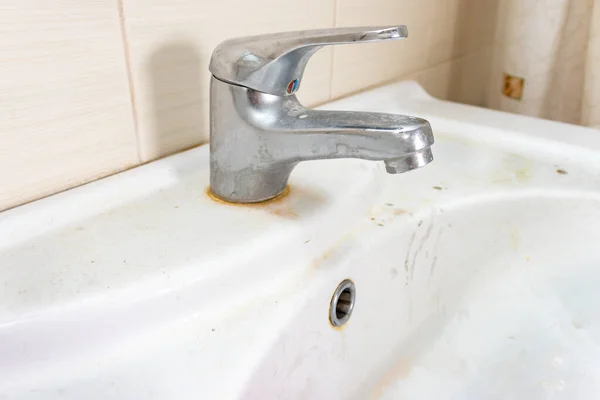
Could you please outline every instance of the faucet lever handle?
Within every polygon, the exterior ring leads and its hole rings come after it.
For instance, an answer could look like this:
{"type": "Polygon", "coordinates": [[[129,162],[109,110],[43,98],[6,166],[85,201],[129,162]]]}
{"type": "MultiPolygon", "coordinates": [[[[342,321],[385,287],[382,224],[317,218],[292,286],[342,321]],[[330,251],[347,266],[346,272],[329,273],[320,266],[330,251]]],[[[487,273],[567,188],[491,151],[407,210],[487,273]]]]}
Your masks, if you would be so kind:
{"type": "Polygon", "coordinates": [[[311,56],[324,45],[374,42],[386,40],[402,39],[408,36],[407,26],[401,25],[395,26],[342,28],[296,31],[237,38],[224,41],[213,52],[210,63],[209,70],[217,79],[270,94],[282,96],[292,94],[298,90],[306,65],[311,56]]]}

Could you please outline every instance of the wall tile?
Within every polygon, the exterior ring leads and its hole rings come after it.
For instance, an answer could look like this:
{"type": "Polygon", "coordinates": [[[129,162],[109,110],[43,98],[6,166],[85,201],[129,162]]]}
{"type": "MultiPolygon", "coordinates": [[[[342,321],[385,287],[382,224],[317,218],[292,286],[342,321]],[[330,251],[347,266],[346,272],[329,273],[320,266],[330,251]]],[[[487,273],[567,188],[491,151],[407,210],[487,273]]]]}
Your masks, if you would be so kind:
{"type": "Polygon", "coordinates": [[[450,97],[455,88],[453,85],[452,75],[456,75],[457,60],[451,60],[435,66],[412,73],[406,76],[406,79],[415,80],[432,96],[442,99],[446,99],[450,97]]]}
{"type": "MultiPolygon", "coordinates": [[[[148,161],[207,141],[209,135],[208,126],[209,74],[208,65],[213,49],[222,41],[228,38],[272,32],[332,27],[334,16],[334,0],[290,0],[286,1],[270,0],[226,0],[208,3],[195,0],[123,0],[125,20],[125,32],[128,39],[142,161],[148,161]]],[[[326,102],[330,98],[331,50],[324,49],[318,52],[309,63],[299,96],[307,104],[326,102]]]]}
{"type": "Polygon", "coordinates": [[[0,122],[0,210],[8,208],[115,172],[135,165],[138,160],[118,11],[114,1],[97,1],[93,2],[68,0],[47,1],[41,0],[0,0],[0,48],[2,55],[0,66],[0,108],[2,115],[0,122]]]}
{"type": "Polygon", "coordinates": [[[388,81],[396,79],[411,72],[427,68],[427,54],[431,31],[430,21],[433,10],[434,0],[402,0],[398,1],[380,0],[338,0],[336,23],[338,27],[355,26],[370,26],[404,24],[409,27],[409,38],[405,40],[376,43],[336,46],[334,50],[334,59],[332,87],[332,97],[337,98],[388,81]]]}
{"type": "MultiPolygon", "coordinates": [[[[398,79],[404,79],[422,71],[427,71],[437,66],[473,53],[490,46],[494,30],[494,15],[498,0],[446,0],[442,1],[428,0],[401,0],[397,1],[381,0],[368,1],[364,0],[338,0],[337,26],[348,26],[402,24],[407,25],[409,30],[409,37],[406,41],[336,47],[334,51],[334,62],[332,88],[332,96],[336,98],[374,86],[398,79]]],[[[455,76],[460,76],[461,72],[455,69],[446,77],[455,83],[443,82],[443,86],[448,88],[457,86],[455,76]]],[[[437,92],[446,93],[450,96],[458,91],[441,89],[437,92]]],[[[468,85],[469,79],[463,79],[460,85],[468,85]]],[[[481,84],[478,80],[472,84],[481,84]]]]}
{"type": "Polygon", "coordinates": [[[587,51],[586,70],[583,101],[582,108],[582,123],[600,129],[600,0],[594,0],[593,11],[591,22],[592,23],[587,51]]]}
{"type": "Polygon", "coordinates": [[[461,57],[454,60],[451,89],[448,98],[453,101],[480,106],[485,106],[487,98],[487,94],[489,78],[489,70],[491,66],[492,46],[487,46],[471,52],[461,57]]]}

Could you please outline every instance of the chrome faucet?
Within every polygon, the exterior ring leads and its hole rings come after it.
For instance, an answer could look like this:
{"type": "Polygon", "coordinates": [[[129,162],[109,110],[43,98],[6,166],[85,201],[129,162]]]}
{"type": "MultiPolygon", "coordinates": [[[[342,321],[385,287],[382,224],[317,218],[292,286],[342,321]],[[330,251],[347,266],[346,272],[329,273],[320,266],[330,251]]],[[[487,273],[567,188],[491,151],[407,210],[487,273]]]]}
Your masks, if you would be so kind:
{"type": "Polygon", "coordinates": [[[433,158],[430,148],[434,141],[430,125],[426,120],[408,116],[367,112],[322,111],[308,109],[301,105],[294,94],[299,88],[304,70],[310,57],[324,45],[371,42],[407,38],[407,29],[404,25],[384,27],[342,28],[280,33],[232,39],[222,42],[213,52],[209,69],[212,74],[210,90],[210,183],[213,194],[226,201],[241,203],[261,202],[276,197],[285,190],[292,169],[301,161],[337,158],[356,158],[384,161],[387,172],[393,174],[405,172],[428,164],[433,158]]]}

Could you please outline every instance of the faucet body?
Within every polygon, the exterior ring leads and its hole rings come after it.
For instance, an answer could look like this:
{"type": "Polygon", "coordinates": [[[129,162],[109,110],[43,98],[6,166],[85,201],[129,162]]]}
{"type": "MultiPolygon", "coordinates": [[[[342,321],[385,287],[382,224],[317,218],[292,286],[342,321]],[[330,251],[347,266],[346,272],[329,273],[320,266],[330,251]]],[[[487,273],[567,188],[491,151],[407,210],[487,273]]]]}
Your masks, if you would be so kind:
{"type": "MultiPolygon", "coordinates": [[[[425,165],[433,159],[430,147],[434,140],[430,125],[424,119],[400,115],[364,112],[310,110],[301,105],[294,94],[297,89],[305,66],[316,45],[308,44],[309,51],[298,45],[298,36],[306,36],[313,42],[324,40],[339,39],[335,43],[348,43],[348,31],[359,41],[382,40],[377,35],[392,38],[406,37],[405,27],[386,28],[351,28],[268,35],[225,42],[216,49],[211,61],[210,112],[210,177],[211,191],[218,197],[229,202],[250,203],[264,201],[275,197],[284,190],[293,168],[301,161],[337,158],[356,158],[385,161],[388,173],[402,173],[425,165]],[[285,45],[282,51],[268,51],[260,57],[243,50],[249,44],[267,40],[267,45],[254,45],[261,49],[268,46],[272,37],[290,38],[292,45],[285,45]],[[238,68],[231,68],[231,59],[239,61],[238,68]],[[268,72],[261,71],[265,63],[269,65],[268,72]]],[[[276,41],[279,47],[285,40],[276,41]]]]}

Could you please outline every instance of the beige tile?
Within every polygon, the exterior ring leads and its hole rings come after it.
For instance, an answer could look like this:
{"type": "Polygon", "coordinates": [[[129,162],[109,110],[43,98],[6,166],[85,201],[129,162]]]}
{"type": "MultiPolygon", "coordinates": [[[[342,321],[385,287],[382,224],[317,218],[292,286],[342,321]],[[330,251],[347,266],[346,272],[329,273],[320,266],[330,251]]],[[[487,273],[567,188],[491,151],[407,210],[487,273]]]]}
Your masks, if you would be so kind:
{"type": "MultiPolygon", "coordinates": [[[[440,2],[433,21],[434,32],[432,36],[432,53],[436,53],[442,63],[451,59],[458,58],[477,51],[492,44],[493,37],[499,0],[449,0],[440,2]]],[[[432,65],[437,63],[432,61],[432,65]]]]}
{"type": "Polygon", "coordinates": [[[0,210],[20,204],[132,166],[137,163],[136,139],[134,130],[117,8],[114,1],[89,1],[0,0],[0,48],[2,55],[0,66],[0,149],[0,210]]]}
{"type": "Polygon", "coordinates": [[[409,79],[416,80],[430,95],[443,100],[447,100],[455,89],[453,82],[452,77],[456,75],[457,62],[453,60],[410,74],[404,78],[409,79]]]}
{"type": "Polygon", "coordinates": [[[402,0],[398,1],[380,0],[338,0],[337,26],[369,26],[402,24],[408,26],[409,38],[405,40],[370,44],[363,44],[336,46],[334,50],[334,62],[332,84],[332,96],[335,98],[392,80],[412,72],[426,68],[429,39],[431,32],[430,22],[433,11],[434,0],[402,0]]]}
{"type": "Polygon", "coordinates": [[[485,107],[486,103],[487,86],[489,81],[489,76],[491,65],[492,47],[488,46],[471,52],[462,57],[452,60],[452,74],[450,78],[452,81],[448,99],[452,101],[485,107]]]}
{"type": "Polygon", "coordinates": [[[497,17],[501,7],[501,0],[466,0],[467,6],[467,25],[466,33],[467,51],[469,52],[492,46],[495,32],[498,28],[497,23],[497,17]]]}
{"type": "Polygon", "coordinates": [[[594,0],[594,8],[591,21],[592,23],[587,53],[585,81],[582,109],[582,122],[587,125],[595,127],[600,129],[600,0],[594,0]]]}
{"type": "MultiPolygon", "coordinates": [[[[257,0],[253,1],[231,0],[205,2],[194,0],[123,0],[126,30],[130,53],[142,159],[146,161],[207,141],[209,136],[208,121],[209,78],[208,63],[214,47],[227,38],[271,32],[332,27],[334,16],[334,0],[290,0],[286,1],[270,0],[257,0]]],[[[317,53],[309,64],[298,96],[304,101],[311,104],[327,101],[330,95],[331,51],[324,49],[317,53]]]]}
{"type": "MultiPolygon", "coordinates": [[[[372,45],[357,45],[335,48],[332,88],[332,97],[337,97],[402,78],[412,74],[430,69],[467,55],[491,44],[494,27],[497,0],[399,0],[395,1],[383,0],[338,0],[337,26],[385,25],[398,23],[407,25],[409,30],[409,39],[401,42],[391,42],[372,45]]],[[[451,75],[461,75],[456,71],[451,75]]],[[[457,86],[455,81],[451,86],[457,86]]]]}
{"type": "Polygon", "coordinates": [[[428,47],[427,56],[427,66],[432,67],[450,60],[461,55],[465,52],[466,44],[465,38],[468,24],[467,19],[468,7],[465,7],[465,0],[445,0],[436,2],[431,17],[426,23],[430,28],[429,42],[424,44],[428,47]]]}
{"type": "Polygon", "coordinates": [[[491,47],[487,47],[458,58],[453,59],[423,70],[415,72],[402,78],[407,79],[416,80],[431,95],[439,99],[452,101],[481,106],[485,102],[488,79],[489,65],[489,58],[492,51],[491,47]]]}

